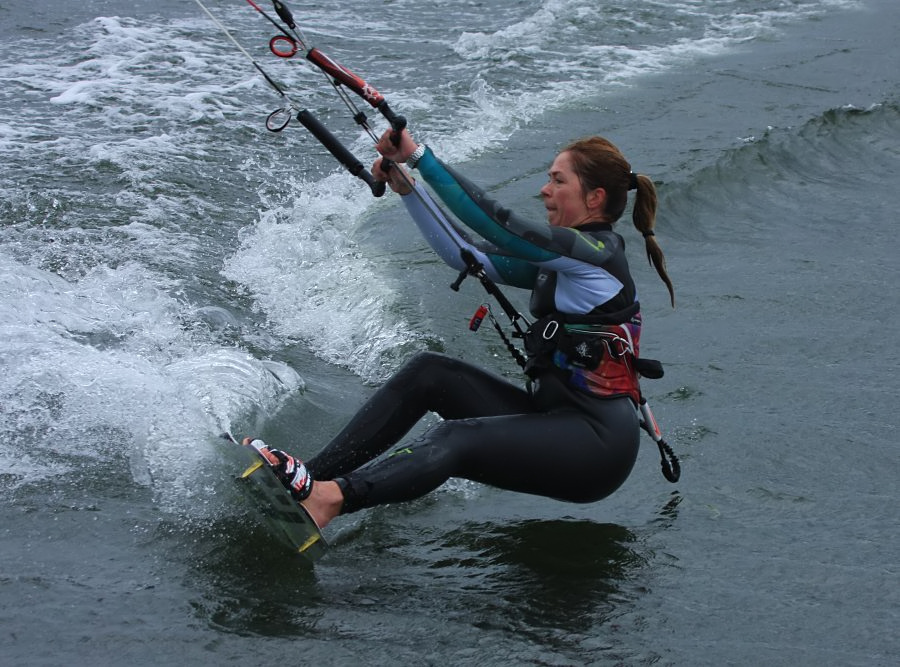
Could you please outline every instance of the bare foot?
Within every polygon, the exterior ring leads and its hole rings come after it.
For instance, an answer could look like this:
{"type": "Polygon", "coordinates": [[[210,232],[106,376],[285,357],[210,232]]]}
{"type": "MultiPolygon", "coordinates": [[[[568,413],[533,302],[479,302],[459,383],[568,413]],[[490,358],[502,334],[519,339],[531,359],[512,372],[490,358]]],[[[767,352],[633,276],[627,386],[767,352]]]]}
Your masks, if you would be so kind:
{"type": "Polygon", "coordinates": [[[310,495],[301,503],[319,527],[321,529],[325,528],[332,519],[339,515],[343,504],[343,494],[337,483],[333,481],[314,481],[310,495]]]}

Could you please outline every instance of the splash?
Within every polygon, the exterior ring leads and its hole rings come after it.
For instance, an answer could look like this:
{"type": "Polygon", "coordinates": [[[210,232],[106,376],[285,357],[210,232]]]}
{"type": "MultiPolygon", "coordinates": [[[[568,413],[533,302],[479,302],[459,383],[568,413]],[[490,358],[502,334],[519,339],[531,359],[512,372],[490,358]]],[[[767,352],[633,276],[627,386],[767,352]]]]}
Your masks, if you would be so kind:
{"type": "Polygon", "coordinates": [[[0,276],[0,356],[6,377],[0,392],[4,418],[0,424],[0,463],[9,486],[37,483],[71,473],[89,464],[118,460],[139,484],[152,485],[164,506],[179,506],[194,493],[196,466],[216,455],[210,438],[254,410],[272,411],[286,395],[303,390],[303,379],[291,369],[271,361],[260,361],[236,348],[224,347],[187,324],[195,318],[192,307],[176,300],[163,287],[165,281],[137,265],[94,271],[79,282],[68,281],[52,273],[21,264],[5,253],[0,253],[5,270],[0,276]]]}
{"type": "Polygon", "coordinates": [[[241,248],[226,264],[224,275],[249,289],[277,335],[289,340],[300,340],[322,359],[350,369],[366,380],[376,382],[392,370],[392,356],[397,348],[416,344],[419,337],[404,320],[395,314],[395,290],[376,262],[365,256],[356,243],[355,234],[372,197],[345,174],[333,174],[311,186],[301,183],[290,206],[275,207],[261,212],[259,221],[244,238],[241,248]]]}

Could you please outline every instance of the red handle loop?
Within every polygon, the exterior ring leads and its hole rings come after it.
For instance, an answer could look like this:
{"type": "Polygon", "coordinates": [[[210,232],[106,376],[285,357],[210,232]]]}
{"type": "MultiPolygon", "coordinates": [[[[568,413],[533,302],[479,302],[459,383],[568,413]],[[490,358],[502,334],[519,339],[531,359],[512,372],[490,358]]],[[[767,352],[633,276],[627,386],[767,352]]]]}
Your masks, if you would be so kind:
{"type": "Polygon", "coordinates": [[[269,40],[269,47],[271,51],[275,56],[283,58],[289,58],[294,56],[298,50],[298,46],[295,40],[285,35],[276,35],[269,40]]]}

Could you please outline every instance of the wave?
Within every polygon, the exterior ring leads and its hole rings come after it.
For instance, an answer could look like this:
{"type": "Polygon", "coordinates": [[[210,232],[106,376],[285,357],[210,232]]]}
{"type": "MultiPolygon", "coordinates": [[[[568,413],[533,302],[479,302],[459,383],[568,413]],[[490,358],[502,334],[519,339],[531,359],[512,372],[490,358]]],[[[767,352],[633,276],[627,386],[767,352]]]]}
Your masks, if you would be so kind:
{"type": "MultiPolygon", "coordinates": [[[[829,109],[798,127],[768,128],[763,135],[746,137],[743,146],[726,152],[716,164],[692,174],[688,183],[675,183],[663,185],[660,208],[666,215],[666,223],[673,234],[687,238],[739,238],[756,237],[761,229],[770,228],[760,210],[770,211],[789,206],[784,212],[797,224],[821,229],[822,220],[808,212],[824,210],[820,202],[831,191],[869,191],[883,187],[889,192],[900,161],[896,148],[900,143],[900,105],[891,100],[863,109],[851,106],[829,109]],[[754,225],[741,225],[739,220],[755,220],[754,225]],[[732,224],[723,224],[723,220],[736,221],[732,224]]],[[[840,218],[828,217],[841,226],[856,210],[848,208],[840,218]]],[[[781,227],[780,216],[770,223],[776,227],[781,227]]],[[[841,213],[832,207],[831,214],[841,213]]]]}
{"type": "Polygon", "coordinates": [[[136,264],[95,271],[76,282],[21,263],[6,253],[0,253],[5,269],[0,276],[0,329],[4,375],[0,396],[4,417],[0,425],[6,487],[42,482],[45,478],[78,474],[89,461],[101,461],[117,454],[136,480],[152,486],[165,506],[184,498],[199,464],[215,453],[201,443],[256,411],[267,413],[305,385],[299,374],[280,363],[255,359],[245,351],[216,342],[214,333],[196,326],[193,308],[167,294],[165,279],[136,264]]]}
{"type": "Polygon", "coordinates": [[[463,64],[453,68],[451,73],[468,83],[455,89],[462,112],[461,120],[473,130],[463,143],[470,151],[453,149],[460,144],[458,135],[440,145],[443,153],[457,160],[490,149],[542,113],[570,106],[625,86],[635,85],[642,77],[688,66],[701,57],[713,56],[751,41],[770,38],[784,25],[810,18],[837,7],[845,8],[858,5],[849,1],[783,3],[773,0],[760,0],[736,13],[732,2],[679,3],[639,2],[627,7],[586,2],[582,0],[543,0],[534,11],[493,32],[463,31],[451,46],[463,64]],[[484,98],[495,100],[485,113],[484,98]],[[504,109],[504,114],[489,113],[494,109],[504,109]]]}
{"type": "Polygon", "coordinates": [[[406,322],[395,315],[395,294],[378,262],[365,256],[353,240],[371,195],[348,175],[336,174],[316,182],[314,188],[299,186],[294,200],[289,207],[270,206],[261,213],[259,222],[244,237],[241,247],[228,261],[222,274],[248,288],[277,335],[288,341],[300,340],[325,361],[348,367],[367,381],[378,382],[391,372],[403,348],[424,346],[416,343],[422,338],[406,322]]]}

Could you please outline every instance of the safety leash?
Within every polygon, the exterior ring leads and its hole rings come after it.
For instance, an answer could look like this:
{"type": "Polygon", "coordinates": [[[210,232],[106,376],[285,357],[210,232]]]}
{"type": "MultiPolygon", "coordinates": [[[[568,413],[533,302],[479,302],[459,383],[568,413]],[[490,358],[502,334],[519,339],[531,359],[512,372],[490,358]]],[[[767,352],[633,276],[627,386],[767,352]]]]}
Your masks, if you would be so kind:
{"type": "Polygon", "coordinates": [[[672,449],[665,440],[645,398],[641,396],[640,406],[641,420],[640,425],[651,437],[655,441],[658,446],[661,458],[661,468],[663,476],[670,482],[675,483],[679,480],[681,469],[679,460],[672,449]]]}

